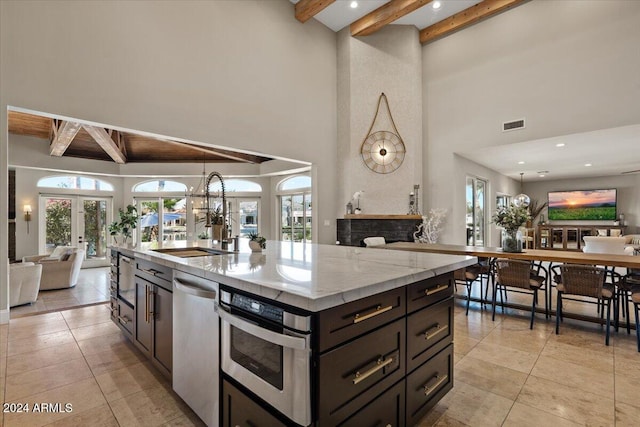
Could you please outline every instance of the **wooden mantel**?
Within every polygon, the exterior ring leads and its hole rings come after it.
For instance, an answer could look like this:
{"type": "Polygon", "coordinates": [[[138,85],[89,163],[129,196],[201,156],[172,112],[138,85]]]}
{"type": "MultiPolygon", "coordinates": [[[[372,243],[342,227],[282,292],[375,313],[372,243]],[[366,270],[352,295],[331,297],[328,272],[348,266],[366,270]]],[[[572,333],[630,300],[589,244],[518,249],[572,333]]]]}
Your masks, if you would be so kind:
{"type": "Polygon", "coordinates": [[[421,215],[396,214],[345,214],[343,219],[373,219],[382,220],[386,219],[393,220],[404,219],[419,220],[423,219],[421,215]]]}

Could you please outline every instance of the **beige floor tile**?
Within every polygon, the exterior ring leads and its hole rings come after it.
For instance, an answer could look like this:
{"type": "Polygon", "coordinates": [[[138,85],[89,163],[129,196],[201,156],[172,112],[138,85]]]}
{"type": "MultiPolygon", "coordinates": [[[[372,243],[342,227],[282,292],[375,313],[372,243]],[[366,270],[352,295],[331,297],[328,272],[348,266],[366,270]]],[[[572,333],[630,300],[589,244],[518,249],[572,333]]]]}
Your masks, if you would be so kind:
{"type": "Polygon", "coordinates": [[[87,307],[92,310],[78,309],[70,310],[62,312],[67,323],[72,329],[111,321],[110,316],[110,312],[105,304],[99,304],[99,305],[87,307]]]}
{"type": "Polygon", "coordinates": [[[11,325],[11,329],[9,334],[8,339],[12,341],[19,339],[29,338],[33,336],[68,330],[67,324],[62,318],[57,320],[52,320],[44,324],[25,324],[11,325]]]}
{"type": "Polygon", "coordinates": [[[85,427],[89,426],[94,427],[120,427],[108,404],[105,404],[88,410],[83,412],[75,412],[70,416],[47,425],[47,427],[85,427]]]}
{"type": "MultiPolygon", "coordinates": [[[[3,374],[1,377],[0,375],[0,402],[5,402],[5,388],[6,378],[3,374]]],[[[2,414],[1,413],[0,416],[0,420],[2,416],[2,414]]]]}
{"type": "Polygon", "coordinates": [[[498,323],[496,322],[492,322],[490,316],[479,317],[478,313],[470,312],[469,317],[465,317],[463,312],[462,315],[456,315],[454,322],[454,336],[458,336],[463,335],[474,339],[481,340],[491,332],[495,328],[498,323]]]}
{"type": "Polygon", "coordinates": [[[116,333],[102,336],[79,341],[78,344],[81,350],[85,356],[111,350],[112,351],[117,351],[129,348],[130,342],[120,331],[116,333]]]}
{"type": "Polygon", "coordinates": [[[615,415],[616,427],[634,427],[639,424],[640,416],[640,407],[627,404],[620,402],[616,402],[615,409],[615,415]]]}
{"type": "Polygon", "coordinates": [[[59,402],[63,408],[65,404],[71,404],[71,412],[34,412],[19,414],[11,413],[5,414],[5,426],[10,427],[33,426],[43,426],[51,423],[89,410],[107,404],[94,378],[90,378],[85,380],[60,387],[44,392],[32,395],[19,399],[20,402],[35,402],[55,404],[59,402]]]}
{"type": "Polygon", "coordinates": [[[60,290],[45,290],[39,292],[38,299],[42,299],[45,303],[50,301],[61,300],[69,299],[71,295],[69,289],[62,289],[60,290]]]}
{"type": "Polygon", "coordinates": [[[84,326],[72,329],[70,330],[74,336],[78,341],[101,336],[106,335],[112,334],[120,332],[119,328],[111,321],[109,320],[105,322],[93,325],[84,326]]]}
{"type": "Polygon", "coordinates": [[[81,305],[80,301],[77,298],[73,297],[72,298],[62,299],[51,301],[44,301],[45,306],[47,310],[62,310],[71,307],[81,305]]]}
{"type": "Polygon", "coordinates": [[[108,304],[99,304],[90,306],[71,309],[62,311],[61,314],[67,321],[74,318],[83,317],[89,318],[100,315],[100,314],[109,313],[108,304]]]}
{"type": "Polygon", "coordinates": [[[10,316],[11,320],[18,318],[26,317],[30,317],[35,314],[43,313],[43,312],[47,311],[45,304],[43,300],[37,300],[35,303],[14,307],[10,309],[10,316]]]}
{"type": "Polygon", "coordinates": [[[75,339],[69,330],[65,331],[55,332],[49,334],[39,335],[27,338],[9,341],[8,346],[8,356],[11,356],[24,353],[28,353],[46,348],[75,342],[75,339]]]}
{"type": "MultiPolygon", "coordinates": [[[[574,321],[571,325],[572,319],[567,319],[560,326],[559,335],[552,334],[548,340],[555,341],[596,351],[613,352],[614,345],[605,346],[605,328],[594,324],[585,325],[588,322],[580,322],[574,321]]],[[[615,344],[614,329],[611,328],[611,344],[615,344]]]]}
{"type": "Polygon", "coordinates": [[[577,390],[570,384],[562,384],[533,376],[529,376],[516,402],[531,406],[541,410],[583,425],[613,426],[614,422],[614,398],[604,398],[599,395],[577,390]]]}
{"type": "Polygon", "coordinates": [[[107,372],[120,369],[146,360],[146,357],[129,343],[130,344],[111,350],[90,354],[84,357],[93,373],[94,377],[107,372]]]}
{"type": "Polygon", "coordinates": [[[573,427],[581,425],[533,407],[516,402],[513,406],[502,427],[535,427],[542,426],[565,427],[573,427]]]}
{"type": "Polygon", "coordinates": [[[528,374],[533,367],[538,357],[538,353],[532,353],[519,350],[494,344],[490,344],[483,341],[467,354],[468,356],[521,372],[528,374]]]}
{"type": "Polygon", "coordinates": [[[182,415],[177,418],[162,424],[162,427],[206,427],[206,424],[199,419],[195,413],[188,411],[192,413],[188,415],[182,415]]]}
{"type": "Polygon", "coordinates": [[[615,395],[616,403],[624,403],[632,405],[640,406],[640,402],[639,398],[640,394],[640,374],[634,368],[633,370],[616,372],[615,379],[615,395]]]}
{"type": "Polygon", "coordinates": [[[536,363],[531,373],[534,376],[563,384],[570,384],[575,391],[579,390],[599,395],[606,398],[613,398],[614,386],[613,369],[612,364],[608,369],[604,370],[593,369],[581,363],[580,360],[566,361],[560,360],[553,358],[541,356],[536,363]]]}
{"type": "Polygon", "coordinates": [[[112,410],[121,426],[158,426],[176,418],[189,410],[184,403],[173,393],[164,387],[158,386],[153,388],[140,391],[121,399],[116,400],[110,403],[112,410]]]}
{"type": "Polygon", "coordinates": [[[53,313],[39,314],[38,315],[28,316],[10,320],[10,328],[15,326],[20,327],[28,325],[39,325],[46,324],[53,321],[59,320],[63,320],[62,316],[58,311],[53,313]]]}
{"type": "Polygon", "coordinates": [[[444,417],[443,422],[448,419],[454,419],[457,423],[447,421],[447,424],[435,424],[438,425],[457,425],[482,426],[500,426],[505,419],[514,401],[465,383],[456,379],[454,384],[454,388],[444,397],[447,399],[445,406],[447,408],[440,420],[444,417]]]}
{"type": "Polygon", "coordinates": [[[161,386],[168,386],[167,382],[158,373],[158,372],[147,363],[138,363],[116,370],[107,372],[100,375],[96,376],[96,380],[107,400],[109,402],[125,397],[143,390],[161,386]]]}
{"type": "Polygon", "coordinates": [[[461,334],[457,335],[454,334],[454,352],[463,355],[467,354],[481,341],[461,334]]]}
{"type": "Polygon", "coordinates": [[[455,379],[478,388],[504,397],[513,400],[515,400],[527,378],[527,374],[517,371],[482,360],[467,356],[455,366],[455,379]]]}
{"type": "Polygon", "coordinates": [[[43,392],[92,377],[91,371],[83,358],[81,358],[43,368],[36,369],[14,375],[8,375],[6,379],[6,399],[11,400],[16,400],[23,397],[43,392]]]}
{"type": "Polygon", "coordinates": [[[559,360],[573,362],[598,370],[609,373],[613,366],[614,357],[613,354],[606,350],[587,348],[564,343],[551,338],[540,355],[542,356],[559,360]]]}
{"type": "Polygon", "coordinates": [[[544,347],[547,341],[549,333],[543,330],[531,330],[527,328],[522,330],[510,329],[504,328],[504,325],[501,325],[496,328],[484,338],[483,343],[494,344],[519,350],[531,353],[540,353],[544,347]]]}
{"type": "Polygon", "coordinates": [[[28,353],[24,353],[14,356],[7,357],[7,371],[8,375],[14,375],[36,369],[41,369],[50,366],[67,362],[76,359],[81,359],[83,356],[77,344],[75,342],[67,344],[63,344],[58,346],[54,346],[28,353]]]}

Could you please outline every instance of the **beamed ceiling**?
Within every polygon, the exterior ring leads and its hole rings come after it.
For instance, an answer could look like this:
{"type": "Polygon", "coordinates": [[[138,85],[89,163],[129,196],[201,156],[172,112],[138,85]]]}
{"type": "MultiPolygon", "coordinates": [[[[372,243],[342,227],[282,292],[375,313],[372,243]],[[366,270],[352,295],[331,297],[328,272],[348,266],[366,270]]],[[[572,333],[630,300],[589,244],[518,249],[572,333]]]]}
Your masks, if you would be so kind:
{"type": "Polygon", "coordinates": [[[44,144],[48,144],[50,156],[63,156],[116,162],[121,164],[130,163],[196,162],[219,163],[241,163],[260,164],[273,158],[187,143],[166,138],[161,139],[131,132],[125,132],[37,115],[14,111],[8,111],[8,127],[11,134],[31,136],[42,139],[44,144]]]}
{"type": "MultiPolygon", "coordinates": [[[[478,2],[465,9],[446,17],[431,16],[432,23],[427,23],[425,15],[418,13],[412,14],[427,5],[433,6],[434,0],[393,0],[383,3],[376,9],[360,16],[349,24],[351,36],[365,36],[370,35],[387,25],[395,22],[406,16],[413,16],[417,19],[405,21],[413,23],[418,27],[420,42],[426,44],[451,34],[509,9],[521,5],[529,0],[486,0],[478,2]]],[[[333,18],[325,16],[320,17],[323,11],[328,11],[333,8],[344,8],[349,6],[333,0],[291,0],[295,5],[295,18],[304,23],[314,17],[332,28],[333,18]]],[[[355,17],[359,15],[356,8],[353,12],[355,17]]],[[[452,0],[440,0],[441,4],[452,0]]],[[[367,3],[363,1],[359,3],[367,3]]]]}

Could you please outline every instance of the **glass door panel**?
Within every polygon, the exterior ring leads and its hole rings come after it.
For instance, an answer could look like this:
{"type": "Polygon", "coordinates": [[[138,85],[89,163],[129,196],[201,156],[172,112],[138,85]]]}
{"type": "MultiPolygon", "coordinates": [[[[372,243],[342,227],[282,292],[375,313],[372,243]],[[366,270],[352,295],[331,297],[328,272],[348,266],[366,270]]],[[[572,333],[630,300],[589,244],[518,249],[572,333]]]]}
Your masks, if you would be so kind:
{"type": "Polygon", "coordinates": [[[76,204],[74,198],[52,197],[42,197],[40,206],[45,208],[40,210],[45,212],[44,223],[44,227],[40,227],[41,232],[40,237],[40,253],[49,254],[54,250],[56,246],[74,246],[73,242],[75,242],[72,225],[75,218],[73,206],[76,204]]]}
{"type": "Polygon", "coordinates": [[[80,224],[78,241],[82,240],[84,244],[86,261],[87,266],[94,266],[107,265],[107,251],[108,234],[107,227],[108,212],[110,212],[110,201],[106,199],[81,198],[82,214],[79,222],[80,224]]]}
{"type": "Polygon", "coordinates": [[[485,245],[486,239],[485,212],[486,187],[487,183],[483,180],[471,177],[467,177],[466,182],[466,243],[469,245],[476,245],[481,246],[485,245]]]}
{"type": "Polygon", "coordinates": [[[139,228],[141,242],[158,242],[159,236],[159,223],[158,221],[159,203],[158,199],[136,199],[137,209],[140,221],[139,228]]]}
{"type": "Polygon", "coordinates": [[[235,230],[235,226],[236,222],[233,222],[234,229],[232,235],[240,235],[241,237],[245,237],[250,233],[260,233],[258,221],[259,215],[259,201],[256,199],[241,199],[237,201],[238,209],[237,209],[239,220],[239,231],[235,230]]]}
{"type": "Polygon", "coordinates": [[[186,199],[170,198],[163,198],[162,225],[163,241],[187,241],[186,213],[185,207],[186,205],[186,199]]]}

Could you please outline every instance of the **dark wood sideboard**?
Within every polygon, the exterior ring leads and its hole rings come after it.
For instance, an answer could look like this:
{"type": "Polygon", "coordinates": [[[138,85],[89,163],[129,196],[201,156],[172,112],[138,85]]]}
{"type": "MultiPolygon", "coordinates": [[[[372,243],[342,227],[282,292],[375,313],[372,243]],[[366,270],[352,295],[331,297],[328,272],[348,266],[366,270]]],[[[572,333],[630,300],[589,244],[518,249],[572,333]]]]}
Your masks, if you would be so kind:
{"type": "Polygon", "coordinates": [[[413,234],[417,231],[417,227],[422,221],[421,215],[382,215],[360,214],[353,214],[351,215],[345,215],[345,219],[337,219],[337,240],[340,245],[353,246],[364,246],[363,241],[364,238],[377,236],[384,237],[387,242],[406,241],[413,241],[413,234]]]}

